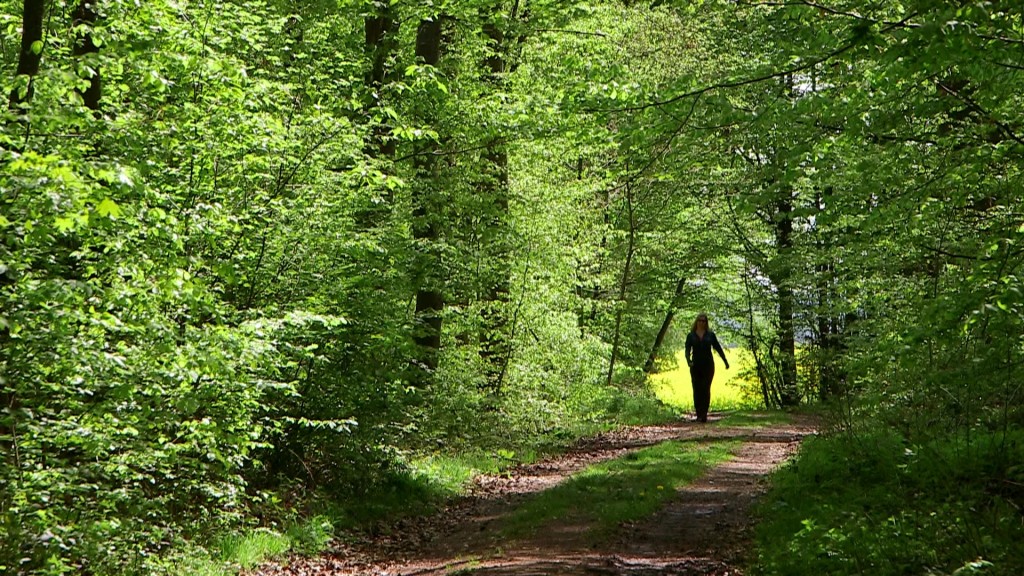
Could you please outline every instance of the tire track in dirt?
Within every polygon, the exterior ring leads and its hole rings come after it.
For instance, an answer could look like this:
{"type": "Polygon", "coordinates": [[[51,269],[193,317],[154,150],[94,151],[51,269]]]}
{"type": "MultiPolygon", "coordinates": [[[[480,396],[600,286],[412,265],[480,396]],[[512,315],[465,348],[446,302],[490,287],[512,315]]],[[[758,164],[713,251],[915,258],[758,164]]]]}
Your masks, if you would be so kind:
{"type": "Polygon", "coordinates": [[[432,517],[402,520],[388,526],[382,526],[359,542],[343,545],[320,557],[294,560],[286,565],[270,565],[249,573],[253,576],[436,576],[452,574],[485,576],[664,575],[742,575],[741,568],[749,552],[752,504],[763,491],[767,474],[793,454],[803,437],[816,432],[813,420],[797,416],[792,423],[755,428],[731,427],[685,422],[661,426],[629,427],[584,440],[565,453],[534,464],[517,467],[499,476],[480,476],[468,496],[453,502],[432,517]],[[678,491],[658,513],[643,521],[621,526],[614,537],[596,547],[586,536],[587,527],[569,519],[545,526],[539,535],[516,541],[500,541],[500,520],[533,494],[551,488],[585,467],[669,440],[709,442],[731,439],[742,441],[733,458],[707,472],[695,482],[678,491]]]}

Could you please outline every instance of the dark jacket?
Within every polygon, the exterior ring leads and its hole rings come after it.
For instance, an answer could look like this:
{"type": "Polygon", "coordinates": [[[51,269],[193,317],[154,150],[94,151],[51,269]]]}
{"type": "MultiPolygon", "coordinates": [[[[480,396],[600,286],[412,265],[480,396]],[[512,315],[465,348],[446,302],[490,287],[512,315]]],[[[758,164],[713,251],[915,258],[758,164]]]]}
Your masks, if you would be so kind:
{"type": "Polygon", "coordinates": [[[712,349],[718,352],[725,364],[728,365],[724,352],[714,332],[709,330],[704,333],[704,338],[700,338],[695,331],[691,331],[686,338],[685,347],[685,354],[688,365],[697,368],[713,368],[714,364],[712,353],[712,349]]]}

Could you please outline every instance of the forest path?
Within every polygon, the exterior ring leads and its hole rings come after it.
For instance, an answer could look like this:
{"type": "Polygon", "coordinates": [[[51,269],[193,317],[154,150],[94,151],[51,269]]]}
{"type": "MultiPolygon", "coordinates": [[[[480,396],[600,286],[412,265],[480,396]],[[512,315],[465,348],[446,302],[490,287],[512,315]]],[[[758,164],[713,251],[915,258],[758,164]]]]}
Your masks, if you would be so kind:
{"type": "Polygon", "coordinates": [[[478,476],[469,496],[456,500],[429,518],[404,519],[357,543],[341,545],[321,557],[294,560],[286,565],[269,565],[249,573],[253,576],[344,576],[537,575],[739,575],[750,546],[751,506],[765,487],[765,476],[792,455],[804,437],[816,431],[814,420],[796,415],[787,423],[751,427],[714,424],[718,417],[712,413],[712,423],[679,422],[668,425],[629,427],[582,441],[567,452],[534,464],[517,467],[499,476],[478,476]],[[519,540],[508,540],[500,534],[501,521],[533,495],[555,486],[586,467],[670,440],[693,442],[740,441],[733,458],[711,469],[687,486],[680,488],[654,516],[640,522],[621,524],[615,534],[597,544],[587,536],[587,525],[568,518],[544,525],[538,533],[519,540]]]}

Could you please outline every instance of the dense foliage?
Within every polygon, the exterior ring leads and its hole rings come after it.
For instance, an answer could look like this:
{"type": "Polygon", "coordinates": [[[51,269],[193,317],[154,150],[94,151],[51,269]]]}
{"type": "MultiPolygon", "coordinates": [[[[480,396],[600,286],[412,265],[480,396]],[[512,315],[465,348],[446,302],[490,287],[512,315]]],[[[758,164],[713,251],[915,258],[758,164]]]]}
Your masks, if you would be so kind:
{"type": "Polygon", "coordinates": [[[119,0],[0,0],[0,90],[9,97],[0,122],[0,571],[19,573],[146,573],[167,553],[245,523],[277,501],[316,490],[355,499],[393,481],[408,451],[517,445],[612,421],[646,399],[643,383],[697,311],[709,311],[723,339],[752,351],[761,401],[774,408],[821,400],[833,408],[841,435],[809,446],[805,463],[784,474],[777,501],[791,504],[765,534],[764,573],[827,572],[949,572],[962,567],[1013,573],[1022,560],[998,547],[1019,538],[1021,491],[1020,447],[1024,296],[1021,289],[1024,21],[1013,3],[917,0],[862,2],[613,1],[221,0],[126,2],[119,0]],[[958,526],[973,513],[972,545],[926,542],[928,530],[958,526]],[[893,529],[910,535],[909,551],[892,547],[893,529]]]}

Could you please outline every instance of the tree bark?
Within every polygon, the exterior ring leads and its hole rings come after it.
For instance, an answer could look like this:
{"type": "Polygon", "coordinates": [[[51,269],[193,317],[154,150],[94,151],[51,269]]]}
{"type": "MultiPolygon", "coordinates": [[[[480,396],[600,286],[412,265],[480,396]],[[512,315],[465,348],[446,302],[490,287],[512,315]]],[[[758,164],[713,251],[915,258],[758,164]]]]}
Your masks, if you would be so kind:
{"type": "MultiPolygon", "coordinates": [[[[416,278],[415,329],[414,341],[418,345],[420,354],[419,362],[423,368],[432,371],[437,368],[441,343],[442,317],[444,302],[438,271],[440,267],[436,246],[438,238],[436,187],[438,183],[435,154],[437,146],[435,142],[428,142],[420,145],[413,162],[417,179],[414,195],[413,235],[418,247],[416,278]]],[[[441,17],[421,21],[417,31],[415,53],[422,63],[436,67],[440,62],[442,30],[441,17]]],[[[436,120],[434,111],[425,113],[427,123],[432,124],[436,120]]]]}
{"type": "MultiPolygon", "coordinates": [[[[386,3],[379,5],[375,3],[374,13],[365,19],[364,25],[365,39],[365,50],[370,59],[370,66],[366,73],[365,82],[370,92],[372,101],[367,104],[370,109],[379,107],[383,101],[381,91],[390,75],[388,62],[396,50],[399,27],[398,21],[394,19],[393,10],[390,4],[386,3]]],[[[391,137],[391,128],[384,121],[374,126],[367,153],[374,157],[395,157],[396,145],[391,137]]]]}
{"type": "Polygon", "coordinates": [[[606,250],[608,243],[608,230],[611,222],[610,207],[611,200],[609,190],[603,190],[603,197],[598,200],[602,207],[603,221],[602,234],[597,265],[591,287],[589,296],[590,304],[590,310],[589,315],[580,320],[581,337],[585,335],[585,328],[595,323],[597,318],[598,310],[598,304],[603,292],[603,288],[601,284],[604,268],[604,261],[602,258],[606,250]]]}
{"type": "MultiPolygon", "coordinates": [[[[485,163],[480,190],[483,195],[493,200],[494,212],[486,222],[487,229],[483,236],[489,244],[486,248],[493,262],[487,267],[492,272],[486,275],[486,301],[483,310],[480,354],[487,367],[489,388],[495,393],[500,393],[507,364],[511,355],[511,342],[508,333],[507,305],[510,281],[508,261],[509,253],[506,225],[509,207],[509,180],[507,147],[498,137],[494,137],[488,145],[484,157],[485,163]]],[[[491,20],[483,24],[483,33],[487,37],[490,51],[483,63],[487,73],[486,81],[496,90],[501,90],[504,85],[504,76],[507,66],[505,35],[501,28],[491,20]]]]}
{"type": "Polygon", "coordinates": [[[616,305],[617,309],[614,328],[612,348],[606,382],[609,387],[613,381],[614,370],[621,341],[621,326],[626,300],[627,289],[631,272],[632,262],[635,250],[637,226],[636,225],[631,186],[627,183],[625,191],[627,203],[627,212],[629,229],[626,258],[620,283],[616,305]]]}
{"type": "Polygon", "coordinates": [[[685,287],[685,278],[680,278],[676,286],[675,291],[664,320],[647,359],[644,368],[644,372],[649,374],[653,372],[656,359],[674,317],[675,309],[679,302],[685,287]]]}
{"type": "Polygon", "coordinates": [[[783,406],[796,406],[800,400],[797,385],[797,378],[795,354],[794,297],[789,259],[792,246],[792,195],[786,187],[777,203],[776,216],[776,232],[777,264],[774,274],[774,283],[777,289],[779,318],[779,330],[778,334],[781,355],[782,389],[780,393],[780,399],[783,406]]]}
{"type": "MultiPolygon", "coordinates": [[[[76,40],[73,50],[73,56],[80,58],[99,53],[99,48],[93,41],[93,27],[96,23],[97,17],[94,4],[96,0],[80,0],[73,17],[73,26],[76,31],[76,40]]],[[[100,111],[100,106],[102,94],[102,82],[98,62],[91,73],[89,86],[84,90],[76,87],[76,91],[82,99],[84,105],[98,116],[100,111]]]]}
{"type": "MultiPolygon", "coordinates": [[[[818,261],[816,266],[817,282],[817,340],[820,356],[818,363],[820,374],[818,385],[818,395],[820,400],[825,401],[840,394],[841,388],[839,364],[840,341],[841,337],[840,331],[841,321],[837,316],[834,305],[836,297],[834,286],[835,278],[835,264],[831,254],[832,247],[826,234],[817,229],[818,240],[816,244],[818,261]]],[[[822,213],[826,208],[826,203],[831,196],[831,190],[827,189],[823,192],[819,192],[816,201],[817,212],[822,213]]]]}
{"type": "Polygon", "coordinates": [[[26,92],[22,95],[16,86],[12,91],[9,98],[9,106],[11,110],[17,110],[20,105],[31,101],[34,91],[33,81],[39,71],[42,53],[43,25],[45,6],[45,0],[25,0],[23,4],[22,34],[20,55],[16,74],[20,76],[28,76],[29,80],[26,92]],[[38,53],[33,47],[37,47],[38,53]]]}
{"type": "MultiPolygon", "coordinates": [[[[44,0],[24,0],[23,11],[21,48],[16,75],[28,77],[28,86],[23,95],[16,86],[11,92],[9,99],[9,109],[14,112],[18,112],[21,105],[31,101],[33,94],[33,82],[40,69],[42,49],[43,21],[45,4],[44,0]]],[[[8,366],[10,360],[10,332],[6,320],[0,324],[0,437],[11,438],[0,443],[0,451],[13,456],[15,467],[20,469],[20,465],[17,447],[17,429],[15,417],[19,404],[16,383],[3,377],[9,373],[8,366]],[[2,416],[5,411],[8,416],[2,416]]],[[[0,269],[0,291],[4,291],[14,282],[9,267],[5,266],[0,269]]],[[[0,216],[8,211],[8,191],[0,191],[0,216]]],[[[11,254],[11,250],[4,241],[0,246],[0,255],[5,261],[11,254]]],[[[0,300],[6,298],[0,293],[0,300]]]]}
{"type": "MultiPolygon", "coordinates": [[[[363,146],[364,152],[368,158],[383,160],[381,170],[387,170],[397,151],[397,144],[392,135],[391,121],[384,112],[385,102],[385,86],[393,79],[394,71],[389,63],[397,50],[399,23],[395,18],[393,6],[386,2],[373,2],[372,13],[364,19],[364,52],[369,61],[364,77],[367,95],[364,101],[364,112],[370,120],[370,131],[363,146]]],[[[366,231],[375,229],[383,225],[394,200],[393,191],[385,188],[380,202],[369,202],[357,211],[355,217],[357,228],[366,231]]]]}

